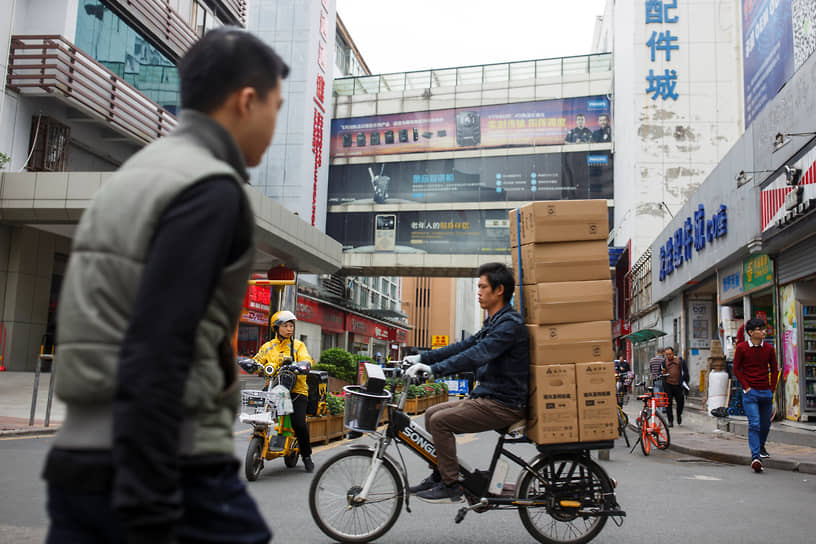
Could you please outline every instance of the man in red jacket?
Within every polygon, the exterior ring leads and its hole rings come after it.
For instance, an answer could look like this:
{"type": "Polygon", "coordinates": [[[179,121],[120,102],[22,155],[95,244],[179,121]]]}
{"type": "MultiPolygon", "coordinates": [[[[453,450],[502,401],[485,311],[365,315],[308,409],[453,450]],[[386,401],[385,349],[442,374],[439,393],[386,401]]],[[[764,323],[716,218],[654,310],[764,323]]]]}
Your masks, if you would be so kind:
{"type": "Polygon", "coordinates": [[[745,330],[749,337],[749,341],[736,344],[733,368],[743,390],[743,405],[749,424],[749,443],[752,458],[751,467],[757,474],[763,470],[761,459],[769,456],[764,446],[769,432],[772,412],[773,395],[776,387],[778,374],[775,351],[772,345],[764,342],[766,331],[766,324],[762,319],[754,318],[745,323],[745,330]]]}

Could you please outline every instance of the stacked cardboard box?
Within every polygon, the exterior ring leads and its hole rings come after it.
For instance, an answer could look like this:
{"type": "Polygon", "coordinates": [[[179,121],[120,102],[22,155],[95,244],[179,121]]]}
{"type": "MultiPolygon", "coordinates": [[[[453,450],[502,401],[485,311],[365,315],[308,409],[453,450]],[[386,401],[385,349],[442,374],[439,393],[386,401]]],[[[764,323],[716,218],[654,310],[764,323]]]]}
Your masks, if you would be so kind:
{"type": "Polygon", "coordinates": [[[510,212],[511,248],[516,285],[516,308],[522,311],[530,334],[530,406],[527,433],[532,440],[541,444],[606,440],[617,437],[614,366],[613,359],[610,321],[613,317],[613,301],[606,238],[608,233],[607,204],[605,200],[582,200],[578,201],[538,201],[510,212]]]}

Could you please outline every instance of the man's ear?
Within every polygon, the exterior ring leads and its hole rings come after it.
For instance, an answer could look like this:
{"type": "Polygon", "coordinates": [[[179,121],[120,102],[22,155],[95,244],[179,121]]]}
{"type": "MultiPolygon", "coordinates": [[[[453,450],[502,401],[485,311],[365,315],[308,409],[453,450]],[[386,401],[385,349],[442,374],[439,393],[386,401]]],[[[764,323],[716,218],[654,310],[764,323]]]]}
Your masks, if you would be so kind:
{"type": "Polygon", "coordinates": [[[504,286],[505,285],[501,284],[493,290],[494,294],[498,295],[503,297],[504,291],[504,286]]]}
{"type": "Polygon", "coordinates": [[[238,115],[239,118],[243,119],[249,117],[255,102],[258,98],[256,90],[252,87],[248,86],[235,91],[232,97],[232,105],[234,113],[238,115]]]}

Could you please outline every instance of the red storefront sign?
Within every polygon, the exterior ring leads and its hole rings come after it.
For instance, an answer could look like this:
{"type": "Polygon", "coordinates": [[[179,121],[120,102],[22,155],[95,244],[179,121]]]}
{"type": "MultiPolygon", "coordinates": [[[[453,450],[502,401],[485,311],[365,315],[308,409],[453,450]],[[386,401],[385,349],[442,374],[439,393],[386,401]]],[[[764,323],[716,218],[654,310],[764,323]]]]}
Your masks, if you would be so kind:
{"type": "Polygon", "coordinates": [[[397,328],[391,328],[390,331],[390,336],[389,340],[396,342],[402,343],[406,343],[408,340],[408,331],[403,329],[397,328]]]}
{"type": "Polygon", "coordinates": [[[296,314],[299,320],[320,325],[324,331],[332,333],[342,333],[346,330],[345,325],[344,312],[322,304],[314,300],[299,296],[297,300],[297,307],[296,314]]]}
{"type": "Polygon", "coordinates": [[[374,322],[370,320],[351,314],[346,314],[346,330],[353,333],[370,337],[374,335],[374,322]]]}
{"type": "Polygon", "coordinates": [[[383,325],[377,324],[375,322],[374,326],[374,332],[373,336],[378,339],[385,340],[389,340],[390,336],[389,332],[389,328],[383,325]]]}
{"type": "Polygon", "coordinates": [[[251,285],[247,289],[242,306],[244,308],[254,310],[259,310],[265,312],[269,312],[270,291],[270,287],[251,285]]]}

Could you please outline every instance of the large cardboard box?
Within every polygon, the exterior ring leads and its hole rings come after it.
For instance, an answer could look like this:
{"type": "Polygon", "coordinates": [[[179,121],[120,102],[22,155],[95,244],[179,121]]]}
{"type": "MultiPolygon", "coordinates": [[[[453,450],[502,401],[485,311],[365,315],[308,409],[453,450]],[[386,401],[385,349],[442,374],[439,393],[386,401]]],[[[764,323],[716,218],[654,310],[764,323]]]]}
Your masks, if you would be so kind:
{"type": "Polygon", "coordinates": [[[579,441],[576,394],[575,365],[565,364],[542,367],[530,366],[529,406],[526,436],[538,444],[570,443],[579,441]]]}
{"type": "Polygon", "coordinates": [[[556,201],[536,201],[509,212],[511,247],[519,246],[518,228],[521,228],[520,244],[562,241],[595,240],[606,240],[609,234],[608,219],[608,206],[606,200],[560,200],[556,201]]]}
{"type": "Polygon", "coordinates": [[[576,364],[576,375],[578,402],[579,437],[581,442],[586,442],[616,439],[618,435],[618,429],[615,386],[614,362],[589,362],[576,364]]]}
{"type": "Polygon", "coordinates": [[[540,325],[527,325],[530,337],[530,361],[532,365],[543,365],[569,363],[580,363],[614,359],[612,347],[611,328],[611,321],[593,321],[580,323],[540,325]]]}
{"type": "Polygon", "coordinates": [[[612,284],[611,279],[591,281],[560,282],[542,283],[516,288],[516,305],[521,307],[525,321],[532,324],[574,323],[591,321],[612,320],[614,316],[613,311],[612,284]],[[518,304],[519,300],[523,301],[523,305],[518,304]]]}
{"type": "Polygon", "coordinates": [[[611,278],[608,250],[605,240],[568,242],[540,244],[529,244],[521,246],[522,279],[519,283],[519,247],[511,248],[514,278],[517,285],[522,283],[526,285],[547,282],[607,280],[611,278]]]}

